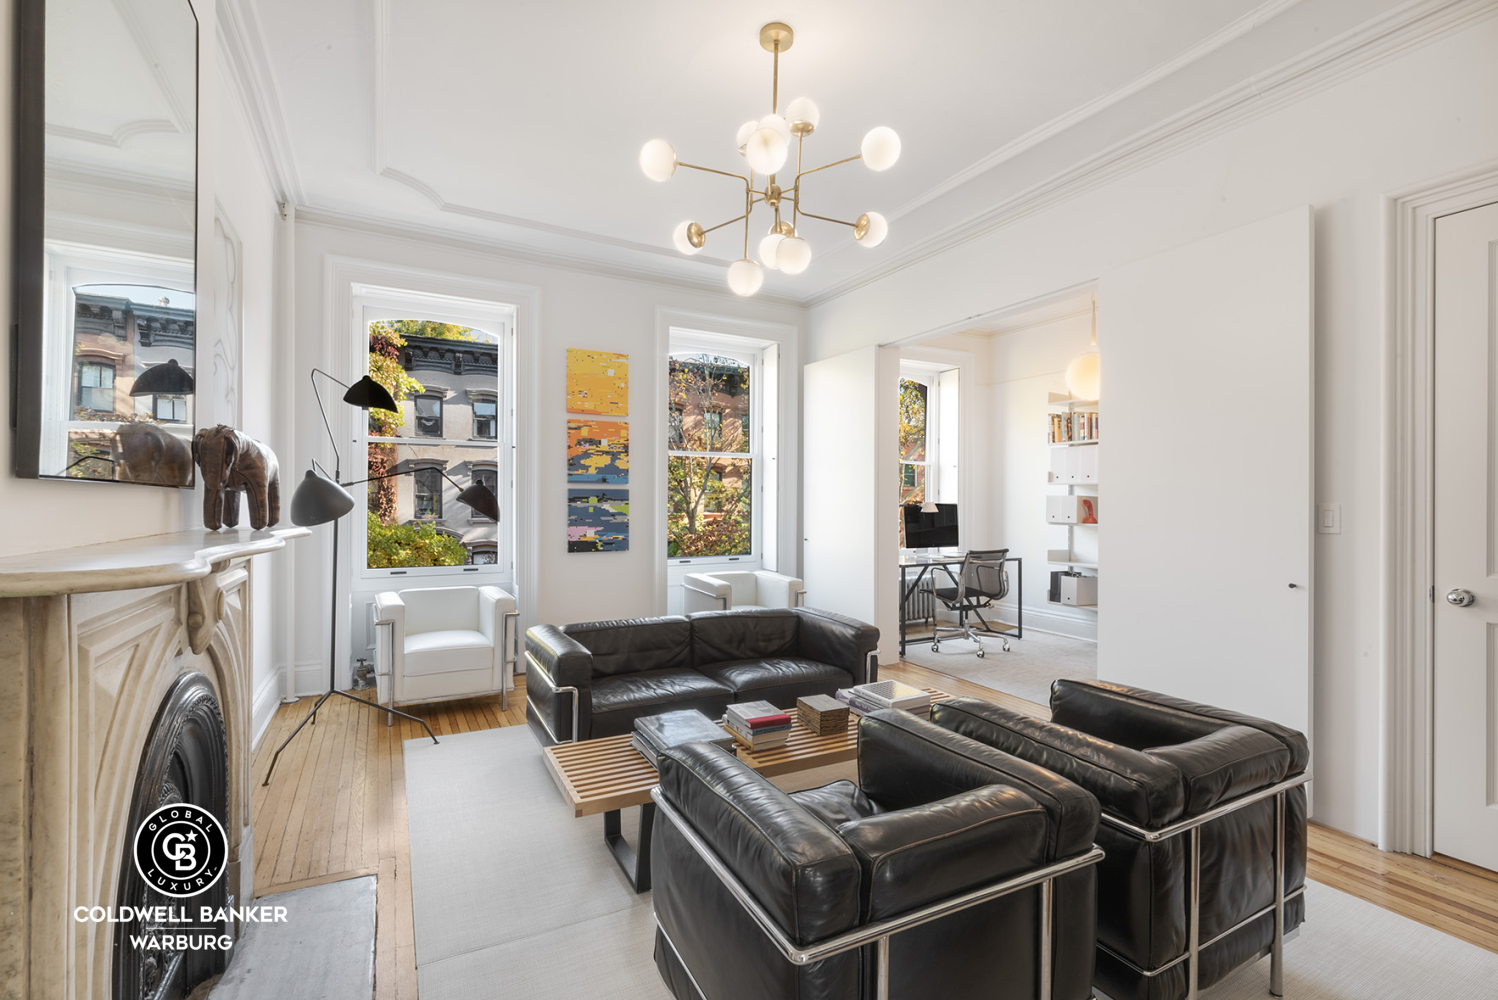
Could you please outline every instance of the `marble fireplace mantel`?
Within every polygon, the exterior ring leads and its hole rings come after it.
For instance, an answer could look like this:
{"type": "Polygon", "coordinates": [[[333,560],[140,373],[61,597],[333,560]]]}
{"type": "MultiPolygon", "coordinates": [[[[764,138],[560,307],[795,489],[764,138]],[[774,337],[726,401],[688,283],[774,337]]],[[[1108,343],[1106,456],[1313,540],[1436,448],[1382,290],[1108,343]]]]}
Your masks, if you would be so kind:
{"type": "Polygon", "coordinates": [[[222,713],[228,750],[229,893],[246,904],[253,894],[250,758],[252,729],[251,560],[311,532],[287,525],[263,531],[199,529],[0,559],[0,831],[0,996],[103,1000],[112,994],[112,926],[73,920],[75,907],[114,905],[135,778],[157,712],[173,682],[187,672],[201,672],[211,681],[222,713]]]}

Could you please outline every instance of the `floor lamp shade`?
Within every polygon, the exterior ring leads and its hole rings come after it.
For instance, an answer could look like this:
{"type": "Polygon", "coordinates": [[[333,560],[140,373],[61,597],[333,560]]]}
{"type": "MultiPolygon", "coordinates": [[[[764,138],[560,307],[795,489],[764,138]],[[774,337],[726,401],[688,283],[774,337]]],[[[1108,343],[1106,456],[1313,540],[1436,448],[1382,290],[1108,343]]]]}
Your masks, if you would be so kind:
{"type": "Polygon", "coordinates": [[[182,395],[195,393],[195,384],[192,375],[182,368],[175,359],[168,359],[166,362],[151,366],[136,379],[130,391],[130,395],[137,396],[159,394],[182,395]]]}
{"type": "Polygon", "coordinates": [[[295,491],[291,503],[291,521],[298,526],[312,526],[334,521],[351,511],[355,505],[355,499],[339,484],[309,469],[295,491]]]}
{"type": "Polygon", "coordinates": [[[365,409],[381,409],[398,413],[398,406],[390,392],[385,387],[368,375],[366,375],[349,387],[343,398],[344,402],[365,409]]]}
{"type": "Polygon", "coordinates": [[[499,518],[499,513],[497,499],[494,493],[486,486],[481,483],[475,483],[460,492],[456,499],[465,504],[478,513],[497,522],[499,518]]]}

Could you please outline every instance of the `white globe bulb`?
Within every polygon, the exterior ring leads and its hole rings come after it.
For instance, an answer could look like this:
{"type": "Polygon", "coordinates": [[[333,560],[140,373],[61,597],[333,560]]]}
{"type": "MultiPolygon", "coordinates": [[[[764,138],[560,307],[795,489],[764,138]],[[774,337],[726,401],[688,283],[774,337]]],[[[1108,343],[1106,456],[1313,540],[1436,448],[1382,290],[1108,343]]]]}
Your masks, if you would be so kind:
{"type": "Polygon", "coordinates": [[[772,232],[764,237],[758,244],[758,256],[761,263],[766,267],[773,269],[778,269],[778,246],[785,238],[784,233],[772,232]]]}
{"type": "Polygon", "coordinates": [[[642,147],[639,158],[640,167],[649,179],[659,182],[665,181],[673,175],[677,165],[677,156],[671,144],[662,139],[652,139],[642,147]]]}
{"type": "Polygon", "coordinates": [[[744,123],[739,128],[736,135],[736,146],[741,155],[744,154],[746,145],[750,136],[759,128],[759,122],[752,120],[744,123]]]}
{"type": "Polygon", "coordinates": [[[674,230],[672,239],[675,246],[682,254],[693,255],[698,253],[704,248],[693,245],[689,238],[689,230],[693,223],[689,220],[680,223],[674,230]]]}
{"type": "Polygon", "coordinates": [[[792,137],[788,121],[783,117],[777,114],[770,114],[758,121],[761,128],[771,128],[781,135],[782,139],[788,144],[792,137]]]}
{"type": "Polygon", "coordinates": [[[786,160],[789,148],[788,141],[776,130],[766,127],[761,127],[751,134],[746,144],[744,154],[751,169],[758,173],[765,175],[773,174],[783,166],[786,160]]]}
{"type": "Polygon", "coordinates": [[[894,130],[885,126],[878,126],[868,132],[863,139],[860,147],[863,160],[870,169],[877,171],[883,171],[894,165],[900,156],[901,148],[900,139],[894,130]]]}
{"type": "Polygon", "coordinates": [[[811,262],[811,249],[808,243],[797,235],[784,239],[777,249],[776,259],[780,270],[787,274],[794,275],[804,272],[811,262]]]}
{"type": "Polygon", "coordinates": [[[1069,364],[1065,374],[1065,381],[1069,392],[1074,398],[1086,400],[1095,400],[1099,398],[1099,355],[1095,348],[1080,355],[1069,364]]]}
{"type": "Polygon", "coordinates": [[[863,235],[857,239],[860,245],[871,249],[881,244],[888,235],[888,222],[881,214],[872,212],[865,214],[866,228],[863,235]]]}
{"type": "Polygon", "coordinates": [[[757,263],[746,258],[735,261],[730,265],[727,278],[730,289],[736,294],[743,296],[749,296],[755,294],[763,284],[763,272],[757,263]]]}
{"type": "Polygon", "coordinates": [[[791,122],[804,122],[814,129],[818,126],[820,115],[819,108],[811,99],[804,97],[799,97],[788,103],[785,117],[791,122]]]}

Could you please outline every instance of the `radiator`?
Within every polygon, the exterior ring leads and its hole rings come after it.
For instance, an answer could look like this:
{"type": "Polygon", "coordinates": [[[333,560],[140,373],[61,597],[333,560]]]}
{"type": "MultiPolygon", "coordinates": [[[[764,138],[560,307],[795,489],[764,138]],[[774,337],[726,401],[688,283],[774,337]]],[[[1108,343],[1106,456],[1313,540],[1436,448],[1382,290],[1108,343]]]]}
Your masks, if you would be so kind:
{"type": "Polygon", "coordinates": [[[929,573],[920,581],[905,603],[905,622],[935,622],[935,601],[932,589],[934,585],[929,573]]]}

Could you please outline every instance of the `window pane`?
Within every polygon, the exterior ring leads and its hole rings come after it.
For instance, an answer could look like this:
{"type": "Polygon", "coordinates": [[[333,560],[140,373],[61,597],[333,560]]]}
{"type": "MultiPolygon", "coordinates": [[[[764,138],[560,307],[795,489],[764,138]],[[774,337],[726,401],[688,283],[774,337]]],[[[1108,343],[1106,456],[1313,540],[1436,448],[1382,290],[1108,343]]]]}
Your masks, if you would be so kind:
{"type": "Polygon", "coordinates": [[[925,502],[925,484],[926,470],[925,466],[902,463],[900,467],[900,504],[925,502]]]}
{"type": "Polygon", "coordinates": [[[747,555],[752,552],[752,517],[751,464],[749,459],[714,459],[673,456],[668,460],[668,535],[667,556],[674,557],[747,555]]]}
{"type": "Polygon", "coordinates": [[[669,411],[679,414],[670,426],[671,440],[667,443],[672,450],[748,453],[750,447],[749,434],[751,386],[751,369],[747,363],[732,358],[696,353],[673,355],[669,360],[669,411]]]}
{"type": "Polygon", "coordinates": [[[927,385],[903,378],[900,383],[899,418],[899,444],[901,461],[912,462],[926,462],[927,385]]]}
{"type": "Polygon", "coordinates": [[[495,439],[497,435],[497,402],[476,399],[473,403],[474,427],[473,433],[475,437],[486,439],[495,439]]]}
{"type": "Polygon", "coordinates": [[[82,409],[105,413],[113,413],[115,409],[114,378],[115,372],[113,366],[89,362],[80,362],[78,369],[78,382],[79,386],[78,405],[82,409]]]}
{"type": "Polygon", "coordinates": [[[419,518],[440,518],[442,513],[442,490],[444,481],[437,469],[418,469],[412,476],[414,483],[414,500],[415,516],[419,518]]]}
{"type": "Polygon", "coordinates": [[[423,436],[442,437],[442,400],[434,396],[419,396],[414,401],[417,434],[423,436]]]}
{"type": "MultiPolygon", "coordinates": [[[[478,469],[473,474],[473,481],[486,487],[497,496],[497,471],[493,469],[478,469]]],[[[475,510],[469,507],[469,520],[477,522],[494,523],[491,519],[475,510]]]]}

